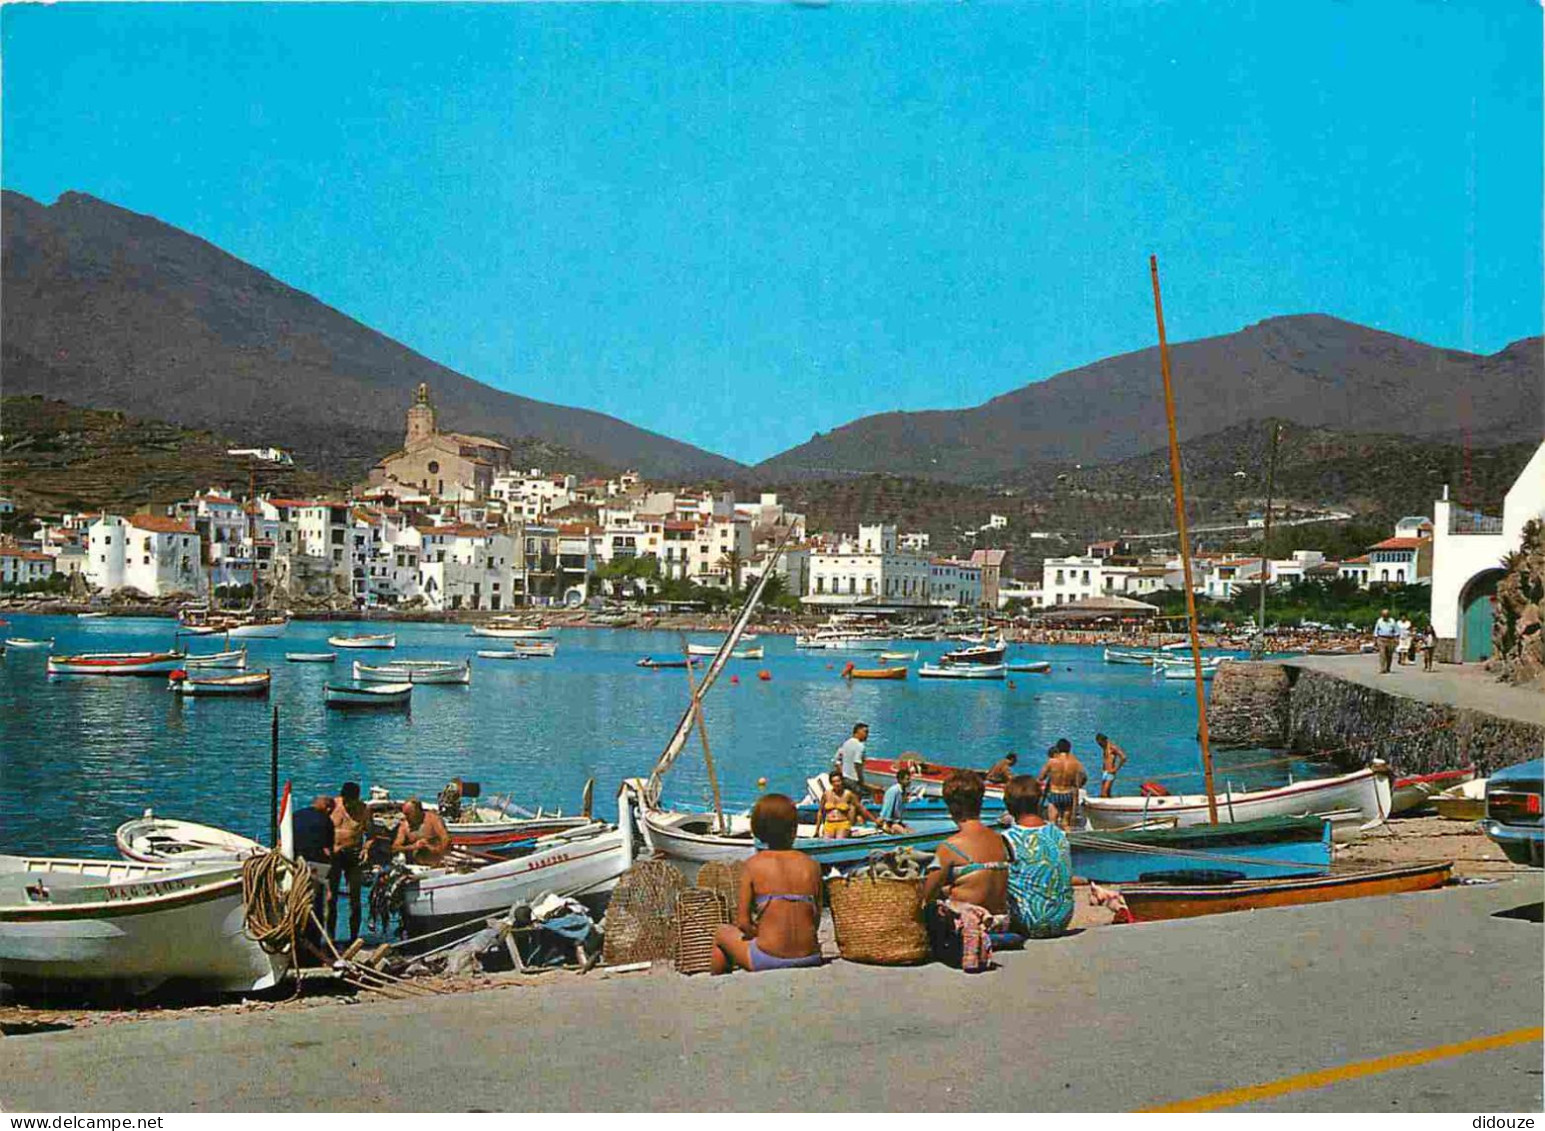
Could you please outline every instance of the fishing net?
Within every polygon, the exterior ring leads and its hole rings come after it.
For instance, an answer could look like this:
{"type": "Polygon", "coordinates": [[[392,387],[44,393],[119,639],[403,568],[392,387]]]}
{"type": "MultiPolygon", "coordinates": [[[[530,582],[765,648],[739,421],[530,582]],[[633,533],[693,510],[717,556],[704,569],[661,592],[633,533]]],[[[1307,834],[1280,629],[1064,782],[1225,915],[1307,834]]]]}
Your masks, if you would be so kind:
{"type": "Polygon", "coordinates": [[[696,883],[697,888],[716,894],[722,900],[727,922],[731,919],[735,913],[742,870],[742,863],[738,861],[727,863],[714,861],[703,865],[698,872],[696,883]]]}
{"type": "Polygon", "coordinates": [[[676,895],[687,887],[686,879],[676,867],[664,861],[646,860],[637,863],[622,876],[610,899],[604,922],[604,961],[609,965],[637,962],[671,960],[674,952],[676,895]]]}
{"type": "Polygon", "coordinates": [[[676,967],[678,972],[688,975],[710,971],[714,952],[714,941],[717,930],[729,920],[720,895],[714,891],[697,888],[683,890],[676,894],[676,967]]]}

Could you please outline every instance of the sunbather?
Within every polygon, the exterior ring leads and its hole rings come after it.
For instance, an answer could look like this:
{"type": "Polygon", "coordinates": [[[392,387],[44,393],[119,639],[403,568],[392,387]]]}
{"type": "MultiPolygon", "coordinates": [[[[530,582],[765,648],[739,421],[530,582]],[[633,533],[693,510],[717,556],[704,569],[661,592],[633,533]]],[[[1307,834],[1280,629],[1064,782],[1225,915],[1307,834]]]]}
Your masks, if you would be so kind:
{"type": "Polygon", "coordinates": [[[933,954],[939,961],[973,972],[988,968],[992,952],[991,933],[1009,930],[1007,897],[1009,854],[1003,838],[979,820],[985,788],[981,775],[971,770],[955,770],[947,776],[942,786],[943,800],[960,831],[939,845],[922,891],[933,954]]]}
{"type": "Polygon", "coordinates": [[[822,962],[817,934],[821,911],[821,868],[812,858],[792,849],[798,824],[798,809],[786,795],[765,794],[752,809],[751,822],[753,834],[765,847],[744,864],[737,896],[735,924],[721,927],[716,934],[712,973],[724,974],[736,966],[754,972],[789,967],[817,966],[822,962]]]}

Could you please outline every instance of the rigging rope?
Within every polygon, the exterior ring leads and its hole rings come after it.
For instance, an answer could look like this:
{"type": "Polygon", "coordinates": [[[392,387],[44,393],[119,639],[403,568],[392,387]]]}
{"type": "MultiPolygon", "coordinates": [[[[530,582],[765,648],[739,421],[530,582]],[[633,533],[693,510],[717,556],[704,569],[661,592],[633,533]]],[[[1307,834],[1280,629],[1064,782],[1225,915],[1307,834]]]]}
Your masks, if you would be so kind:
{"type": "Polygon", "coordinates": [[[308,866],[291,861],[278,852],[273,850],[247,858],[242,865],[243,900],[245,912],[245,933],[270,954],[288,953],[298,962],[297,941],[311,920],[314,883],[308,866]]]}

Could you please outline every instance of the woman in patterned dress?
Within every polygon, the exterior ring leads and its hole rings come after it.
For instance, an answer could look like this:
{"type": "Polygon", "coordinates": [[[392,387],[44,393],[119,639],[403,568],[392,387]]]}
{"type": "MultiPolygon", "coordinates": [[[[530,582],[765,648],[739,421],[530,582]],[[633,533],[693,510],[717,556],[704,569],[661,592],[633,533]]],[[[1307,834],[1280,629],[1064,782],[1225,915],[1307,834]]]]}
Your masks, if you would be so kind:
{"type": "Polygon", "coordinates": [[[1009,782],[1004,795],[1005,807],[1016,823],[1002,834],[1012,853],[1008,877],[1008,901],[1014,931],[1029,938],[1049,938],[1065,932],[1074,911],[1070,844],[1062,829],[1039,818],[1041,794],[1040,782],[1032,775],[1018,775],[1009,782]]]}

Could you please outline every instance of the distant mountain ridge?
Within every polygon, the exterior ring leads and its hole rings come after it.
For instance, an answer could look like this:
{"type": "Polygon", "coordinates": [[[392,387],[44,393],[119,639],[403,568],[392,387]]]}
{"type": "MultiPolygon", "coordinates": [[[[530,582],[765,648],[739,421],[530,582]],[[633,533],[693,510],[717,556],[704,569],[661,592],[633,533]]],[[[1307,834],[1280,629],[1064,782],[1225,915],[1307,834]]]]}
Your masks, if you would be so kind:
{"type": "MultiPolygon", "coordinates": [[[[1179,430],[1183,441],[1268,418],[1345,431],[1454,438],[1466,433],[1490,445],[1539,438],[1545,427],[1545,341],[1538,337],[1521,340],[1488,357],[1440,348],[1320,314],[1271,318],[1234,333],[1171,345],[1179,430]]],[[[757,465],[752,474],[764,479],[885,472],[973,483],[1009,483],[1033,465],[1110,462],[1157,450],[1167,439],[1156,347],[1102,360],[1025,386],[970,409],[882,414],[859,419],[757,465]]]]}
{"type": "Polygon", "coordinates": [[[4,299],[0,335],[0,384],[6,394],[39,394],[94,408],[114,409],[293,447],[318,466],[358,470],[399,443],[413,386],[428,381],[447,427],[572,449],[604,466],[636,468],[651,476],[722,476],[740,470],[736,462],[597,412],[555,405],[493,389],[425,357],[187,232],[81,193],[65,193],[50,207],[8,189],[0,194],[0,281],[4,299]]]}

